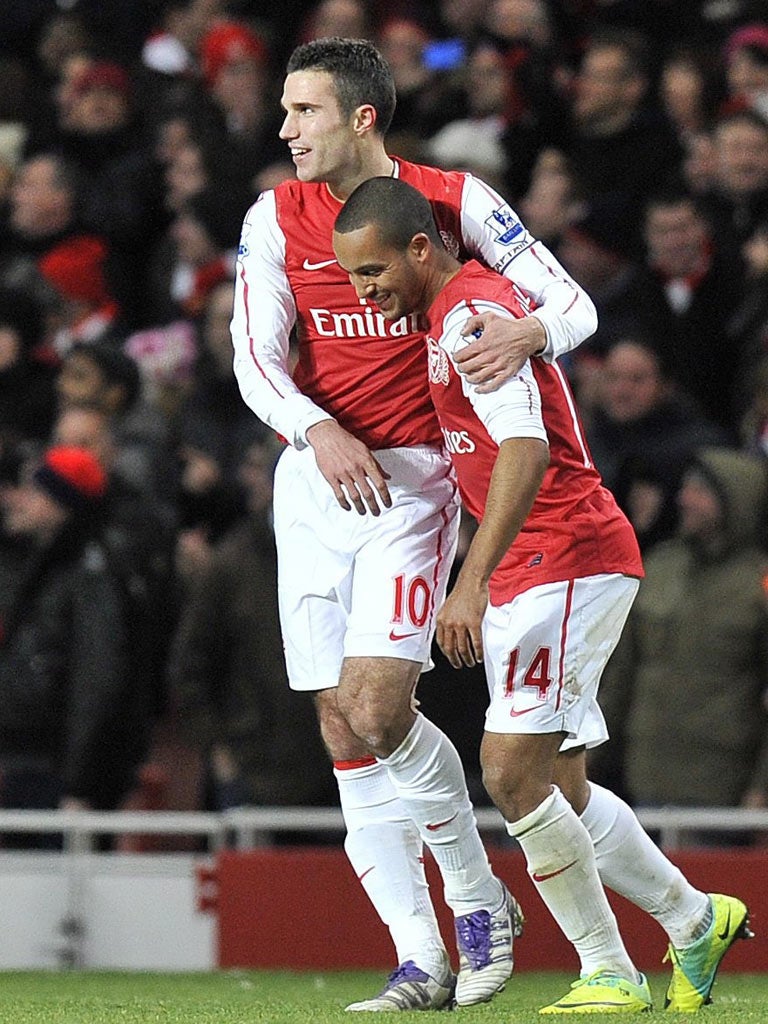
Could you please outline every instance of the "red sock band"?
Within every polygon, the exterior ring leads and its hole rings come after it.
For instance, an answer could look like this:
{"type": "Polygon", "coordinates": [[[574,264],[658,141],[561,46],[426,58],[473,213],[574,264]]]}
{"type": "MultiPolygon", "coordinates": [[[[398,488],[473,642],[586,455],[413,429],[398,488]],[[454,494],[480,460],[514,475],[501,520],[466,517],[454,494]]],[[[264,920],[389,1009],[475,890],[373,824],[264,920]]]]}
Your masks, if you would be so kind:
{"type": "Polygon", "coordinates": [[[350,770],[370,766],[376,763],[376,758],[372,756],[365,756],[357,759],[334,761],[333,764],[334,768],[341,771],[350,770]]]}

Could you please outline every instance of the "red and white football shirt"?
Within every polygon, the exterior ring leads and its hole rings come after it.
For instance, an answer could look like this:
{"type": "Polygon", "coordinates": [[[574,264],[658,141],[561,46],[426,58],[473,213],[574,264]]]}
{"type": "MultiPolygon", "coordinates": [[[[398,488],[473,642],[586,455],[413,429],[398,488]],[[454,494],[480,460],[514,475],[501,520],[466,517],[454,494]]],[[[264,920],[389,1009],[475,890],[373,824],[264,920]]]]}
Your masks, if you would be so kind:
{"type": "MultiPolygon", "coordinates": [[[[246,214],[241,237],[232,328],[236,373],[243,397],[256,414],[297,447],[304,447],[307,427],[330,415],[372,449],[440,443],[439,428],[429,399],[422,325],[411,316],[390,324],[374,308],[359,300],[346,274],[338,266],[332,248],[332,228],[342,204],[324,184],[289,181],[262,195],[246,214]],[[292,377],[289,371],[289,339],[295,327],[299,361],[292,377]]],[[[569,350],[595,330],[594,306],[543,245],[534,240],[502,198],[473,176],[395,160],[395,172],[430,199],[446,248],[459,258],[476,257],[514,280],[536,306],[536,314],[545,326],[551,356],[569,350]]]]}
{"type": "Polygon", "coordinates": [[[541,487],[523,527],[490,579],[491,604],[506,604],[518,594],[537,585],[607,573],[643,576],[642,563],[634,531],[593,465],[568,383],[558,366],[532,359],[518,375],[493,394],[481,395],[458,374],[451,356],[467,340],[460,338],[460,329],[473,312],[491,311],[517,317],[525,315],[524,301],[511,283],[473,262],[465,264],[439,295],[427,314],[430,325],[427,335],[430,389],[466,507],[478,520],[482,519],[492,471],[501,441],[513,437],[539,437],[549,442],[550,462],[541,487]]]}

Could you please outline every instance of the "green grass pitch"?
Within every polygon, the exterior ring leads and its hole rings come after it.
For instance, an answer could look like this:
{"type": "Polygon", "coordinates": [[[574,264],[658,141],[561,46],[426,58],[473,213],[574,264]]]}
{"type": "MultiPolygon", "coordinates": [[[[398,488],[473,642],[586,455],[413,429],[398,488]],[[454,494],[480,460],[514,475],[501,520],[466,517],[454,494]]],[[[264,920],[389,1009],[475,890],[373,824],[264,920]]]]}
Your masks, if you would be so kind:
{"type": "MultiPolygon", "coordinates": [[[[344,973],[225,971],[207,974],[163,974],[88,972],[0,972],[0,1024],[267,1024],[273,1022],[292,1024],[347,1024],[353,1019],[371,1019],[369,1014],[350,1016],[342,1010],[346,1003],[372,995],[382,984],[382,975],[368,972],[344,973]]],[[[462,1024],[497,1021],[506,1024],[534,1024],[542,1021],[536,1010],[565,993],[572,978],[562,974],[521,972],[491,1004],[459,1010],[453,1019],[462,1024]]],[[[723,972],[715,986],[712,1005],[702,1009],[697,1019],[700,1024],[736,1024],[748,1021],[768,1023],[768,975],[730,974],[723,972]]],[[[668,1024],[691,1023],[693,1016],[662,1012],[666,973],[651,977],[656,1011],[642,1017],[646,1022],[656,1018],[668,1024]]],[[[593,1014],[576,1018],[597,1022],[617,1019],[613,1015],[593,1014]]],[[[374,1020],[404,1020],[401,1014],[377,1014],[374,1020]]],[[[435,1013],[421,1014],[415,1020],[435,1019],[435,1013]]]]}

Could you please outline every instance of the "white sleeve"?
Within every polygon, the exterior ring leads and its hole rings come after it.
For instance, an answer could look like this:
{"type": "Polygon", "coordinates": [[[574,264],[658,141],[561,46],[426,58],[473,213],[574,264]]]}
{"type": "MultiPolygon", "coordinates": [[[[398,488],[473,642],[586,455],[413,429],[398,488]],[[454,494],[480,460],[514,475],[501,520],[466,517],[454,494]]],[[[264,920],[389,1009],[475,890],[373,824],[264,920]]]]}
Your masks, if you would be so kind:
{"type": "Polygon", "coordinates": [[[306,447],[306,430],[315,423],[331,417],[296,387],[289,373],[288,364],[290,334],[296,319],[295,301],[285,271],[285,239],[277,221],[274,193],[267,190],[245,214],[236,266],[236,286],[231,330],[234,352],[234,370],[243,399],[260,419],[298,448],[306,447]]]}
{"type": "Polygon", "coordinates": [[[594,304],[582,287],[572,279],[546,246],[532,237],[511,207],[489,186],[471,174],[467,174],[462,197],[462,222],[463,240],[469,251],[495,270],[512,280],[532,301],[535,316],[544,326],[547,339],[542,356],[549,362],[572,350],[593,334],[597,327],[597,315],[594,304]]]}
{"type": "MultiPolygon", "coordinates": [[[[463,390],[478,417],[495,443],[500,446],[503,440],[515,437],[528,437],[539,438],[548,444],[548,439],[542,416],[540,392],[529,361],[524,364],[518,373],[490,394],[479,394],[475,385],[470,384],[457,368],[453,358],[455,352],[472,340],[461,336],[461,329],[471,313],[465,303],[459,303],[445,317],[439,345],[447,354],[456,370],[462,378],[463,390]]],[[[491,312],[513,319],[508,310],[496,303],[473,300],[473,307],[478,313],[491,312]]]]}

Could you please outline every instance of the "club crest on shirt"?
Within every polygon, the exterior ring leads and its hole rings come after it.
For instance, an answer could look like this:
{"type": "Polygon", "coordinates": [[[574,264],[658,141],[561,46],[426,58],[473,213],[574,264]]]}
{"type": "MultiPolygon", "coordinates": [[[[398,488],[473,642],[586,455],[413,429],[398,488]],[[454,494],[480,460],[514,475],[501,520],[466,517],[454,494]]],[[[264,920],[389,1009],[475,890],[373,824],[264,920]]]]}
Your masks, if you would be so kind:
{"type": "Polygon", "coordinates": [[[503,245],[509,245],[516,239],[525,232],[525,228],[508,206],[504,205],[494,210],[490,217],[486,218],[485,223],[491,231],[496,232],[497,242],[503,245]]]}
{"type": "Polygon", "coordinates": [[[429,382],[432,384],[440,384],[447,386],[449,382],[449,374],[450,370],[448,358],[445,352],[431,336],[427,336],[428,356],[428,364],[429,382]]]}

